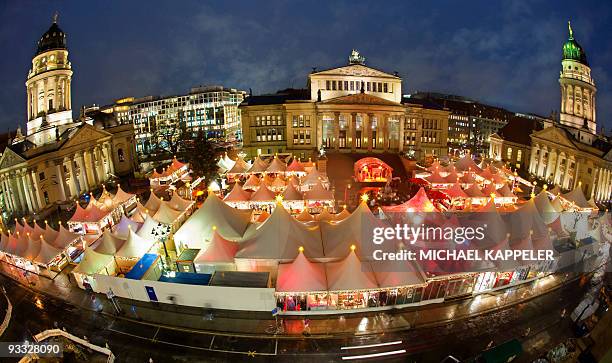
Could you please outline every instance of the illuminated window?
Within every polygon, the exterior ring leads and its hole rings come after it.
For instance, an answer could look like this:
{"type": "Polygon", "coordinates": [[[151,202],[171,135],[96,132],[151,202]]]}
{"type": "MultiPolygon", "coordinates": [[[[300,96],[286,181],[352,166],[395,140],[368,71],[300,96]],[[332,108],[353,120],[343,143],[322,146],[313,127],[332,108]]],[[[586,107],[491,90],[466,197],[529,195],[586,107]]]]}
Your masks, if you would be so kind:
{"type": "Polygon", "coordinates": [[[511,160],[512,158],[512,150],[513,152],[512,148],[508,147],[507,151],[507,155],[506,155],[508,160],[511,160]]]}
{"type": "Polygon", "coordinates": [[[516,161],[520,163],[522,160],[522,150],[518,149],[520,150],[517,150],[517,159],[516,161]]]}

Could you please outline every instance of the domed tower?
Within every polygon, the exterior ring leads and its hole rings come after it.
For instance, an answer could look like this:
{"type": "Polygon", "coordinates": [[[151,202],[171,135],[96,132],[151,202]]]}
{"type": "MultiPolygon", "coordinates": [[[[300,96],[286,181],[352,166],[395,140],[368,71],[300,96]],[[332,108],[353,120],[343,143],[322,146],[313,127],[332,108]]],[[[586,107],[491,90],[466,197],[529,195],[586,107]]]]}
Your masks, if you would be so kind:
{"type": "Polygon", "coordinates": [[[37,144],[55,140],[56,128],[62,129],[62,125],[68,125],[72,123],[71,99],[71,79],[72,75],[71,64],[68,59],[68,51],[66,45],[66,35],[58,25],[58,15],[54,14],[53,22],[49,29],[43,34],[37,44],[37,49],[32,61],[32,67],[29,71],[26,82],[28,123],[27,124],[27,135],[37,134],[32,141],[37,144]]]}
{"type": "Polygon", "coordinates": [[[596,132],[596,123],[595,100],[596,87],[591,76],[591,70],[588,64],[585,52],[575,39],[570,22],[568,22],[569,37],[563,46],[563,50],[562,69],[560,73],[559,81],[561,89],[561,103],[560,122],[565,125],[577,128],[595,134],[596,132]]]}

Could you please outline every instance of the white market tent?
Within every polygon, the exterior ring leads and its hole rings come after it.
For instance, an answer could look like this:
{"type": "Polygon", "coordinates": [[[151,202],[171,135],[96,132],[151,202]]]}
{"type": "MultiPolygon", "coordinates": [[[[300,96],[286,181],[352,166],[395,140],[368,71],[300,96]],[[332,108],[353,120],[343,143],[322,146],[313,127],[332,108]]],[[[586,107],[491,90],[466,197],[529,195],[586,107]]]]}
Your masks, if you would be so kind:
{"type": "Polygon", "coordinates": [[[239,155],[238,157],[231,168],[227,171],[228,176],[230,175],[234,176],[232,175],[242,174],[248,171],[251,166],[246,162],[239,155]]]}
{"type": "Polygon", "coordinates": [[[175,226],[180,220],[184,216],[183,212],[171,208],[167,202],[162,202],[159,208],[153,216],[153,219],[159,222],[169,225],[175,226]]]}
{"type": "Polygon", "coordinates": [[[251,197],[251,193],[243,189],[237,181],[233,187],[231,191],[224,197],[223,201],[229,205],[236,208],[245,209],[249,208],[249,201],[251,197]]]}
{"type": "Polygon", "coordinates": [[[138,235],[135,231],[129,230],[128,238],[118,251],[114,254],[116,257],[125,258],[139,259],[145,254],[149,252],[153,246],[157,241],[153,239],[144,238],[138,235]]]}
{"type": "Polygon", "coordinates": [[[278,275],[276,285],[276,292],[322,292],[327,291],[327,280],[325,268],[323,263],[314,263],[307,259],[303,252],[299,252],[296,258],[290,263],[279,264],[278,269],[278,275]]]}
{"type": "Polygon", "coordinates": [[[270,163],[266,169],[267,174],[268,173],[283,173],[286,171],[287,165],[283,162],[276,156],[275,156],[270,163]]]}
{"type": "Polygon", "coordinates": [[[62,254],[63,250],[59,249],[48,243],[43,236],[40,240],[40,247],[39,252],[33,261],[40,264],[44,265],[48,265],[58,256],[62,254]]]}
{"type": "Polygon", "coordinates": [[[243,186],[243,189],[255,191],[256,190],[260,187],[261,183],[261,179],[254,174],[251,174],[243,186]]]}
{"type": "Polygon", "coordinates": [[[470,154],[466,154],[465,156],[458,160],[454,163],[455,168],[459,171],[465,172],[468,171],[479,173],[482,171],[481,169],[474,161],[471,157],[470,154]]]}
{"type": "Polygon", "coordinates": [[[328,291],[334,291],[361,290],[374,289],[378,289],[378,283],[369,263],[362,263],[356,255],[354,249],[342,261],[326,263],[326,269],[328,281],[328,291]]]}
{"type": "Polygon", "coordinates": [[[371,264],[376,279],[380,288],[388,288],[424,284],[425,280],[412,261],[388,260],[390,261],[372,261],[371,264]]]}
{"type": "Polygon", "coordinates": [[[257,157],[254,161],[252,165],[247,172],[251,174],[256,173],[261,173],[265,172],[269,164],[260,157],[257,157]]]}
{"type": "Polygon", "coordinates": [[[526,239],[531,235],[532,240],[548,238],[548,228],[539,213],[533,198],[526,202],[515,211],[506,214],[505,218],[507,222],[507,229],[510,235],[510,242],[526,239]]]}
{"type": "Polygon", "coordinates": [[[159,240],[165,237],[169,234],[171,230],[171,226],[162,223],[155,220],[150,216],[146,216],[146,217],[141,227],[138,229],[137,234],[141,237],[152,240],[159,240]]]}
{"type": "Polygon", "coordinates": [[[584,194],[580,185],[579,185],[573,190],[561,196],[568,201],[572,203],[576,206],[581,209],[594,209],[592,205],[588,202],[584,194]]]}
{"type": "Polygon", "coordinates": [[[205,249],[202,249],[198,254],[194,260],[194,264],[198,265],[217,264],[222,264],[233,263],[234,259],[239,247],[238,243],[226,240],[220,234],[215,231],[210,242],[205,249]]]}
{"type": "Polygon", "coordinates": [[[550,201],[548,197],[548,193],[544,190],[543,190],[533,199],[536,207],[542,218],[546,224],[550,224],[556,221],[559,217],[559,213],[553,206],[550,201]]]}
{"type": "Polygon", "coordinates": [[[324,187],[319,179],[312,187],[312,188],[304,193],[304,199],[310,202],[319,201],[332,201],[333,203],[334,197],[333,192],[332,192],[324,187]]]}
{"type": "Polygon", "coordinates": [[[186,200],[182,198],[177,194],[179,193],[173,193],[171,199],[166,203],[170,206],[169,207],[175,210],[183,212],[191,210],[195,204],[195,202],[194,201],[186,200]]]}
{"type": "Polygon", "coordinates": [[[149,212],[154,214],[160,208],[162,204],[162,200],[158,197],[155,194],[152,190],[151,190],[149,198],[145,204],[144,206],[149,212]]]}
{"type": "Polygon", "coordinates": [[[323,249],[320,232],[318,226],[309,227],[293,218],[281,204],[277,204],[272,214],[247,237],[240,241],[240,248],[236,255],[236,259],[275,260],[288,261],[292,260],[297,256],[299,247],[304,246],[307,255],[311,258],[323,258],[323,249]]]}
{"type": "Polygon", "coordinates": [[[99,241],[91,246],[97,253],[114,256],[121,248],[125,244],[125,240],[114,236],[109,230],[106,230],[98,240],[99,241]]]}
{"type": "Polygon", "coordinates": [[[300,214],[299,214],[295,217],[298,221],[303,222],[310,222],[315,221],[315,218],[309,213],[307,209],[303,209],[300,214]]]}
{"type": "Polygon", "coordinates": [[[113,231],[113,235],[121,239],[127,239],[130,229],[136,232],[142,225],[142,223],[139,223],[130,219],[124,215],[118,224],[114,226],[113,231]]]}
{"type": "Polygon", "coordinates": [[[179,243],[192,248],[202,248],[205,241],[209,241],[212,236],[213,230],[212,226],[216,226],[218,232],[225,238],[232,240],[237,240],[243,237],[251,218],[251,211],[238,210],[226,204],[213,193],[209,193],[208,197],[201,207],[178,229],[174,235],[175,243],[179,243]]]}

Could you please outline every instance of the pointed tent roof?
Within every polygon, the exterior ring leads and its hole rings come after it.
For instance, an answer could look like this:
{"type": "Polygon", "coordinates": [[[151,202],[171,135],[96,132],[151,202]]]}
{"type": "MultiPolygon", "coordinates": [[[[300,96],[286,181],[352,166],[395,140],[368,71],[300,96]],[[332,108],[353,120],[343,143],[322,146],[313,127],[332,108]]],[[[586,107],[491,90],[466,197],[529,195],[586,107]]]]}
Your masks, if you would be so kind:
{"type": "Polygon", "coordinates": [[[145,204],[144,203],[144,207],[150,212],[148,213],[155,213],[161,207],[162,201],[159,197],[157,197],[153,191],[154,190],[151,190],[149,198],[145,204]]]}
{"type": "Polygon", "coordinates": [[[564,211],[563,207],[559,198],[560,197],[555,197],[551,202],[551,206],[559,213],[564,211]]]}
{"type": "Polygon", "coordinates": [[[345,208],[343,208],[343,209],[340,213],[336,214],[335,219],[336,221],[340,221],[345,219],[351,215],[351,213],[345,208]]]}
{"type": "Polygon", "coordinates": [[[299,214],[295,217],[298,221],[303,222],[310,222],[315,220],[315,218],[309,213],[307,208],[306,208],[302,210],[300,214],[299,214]]]}
{"type": "Polygon", "coordinates": [[[288,172],[305,173],[305,170],[303,166],[299,161],[298,159],[294,157],[292,161],[287,167],[286,171],[288,172]]]}
{"type": "Polygon", "coordinates": [[[81,238],[81,235],[71,232],[67,229],[61,224],[60,224],[58,232],[56,238],[52,241],[48,241],[55,247],[64,250],[73,243],[77,240],[81,238]]]}
{"type": "Polygon", "coordinates": [[[463,190],[459,184],[458,183],[454,183],[451,187],[445,190],[444,193],[446,194],[452,199],[462,198],[465,199],[469,197],[463,190]]]}
{"type": "Polygon", "coordinates": [[[22,257],[28,260],[33,261],[39,253],[41,248],[41,239],[39,238],[35,238],[34,239],[32,235],[30,235],[26,238],[26,242],[27,246],[18,256],[22,257]]]}
{"type": "Polygon", "coordinates": [[[99,242],[95,245],[94,250],[99,253],[109,255],[115,255],[120,248],[125,244],[125,240],[116,237],[107,229],[102,235],[99,239],[99,242]]]}
{"type": "Polygon", "coordinates": [[[209,240],[212,235],[212,227],[216,226],[218,232],[225,238],[232,240],[238,239],[242,237],[250,221],[251,215],[251,211],[236,210],[222,201],[213,193],[209,193],[208,197],[201,207],[182,225],[174,235],[175,241],[186,243],[195,239],[209,240]]]}
{"type": "Polygon", "coordinates": [[[255,174],[251,174],[243,186],[243,189],[249,189],[254,190],[258,189],[261,184],[261,180],[255,174]]]}
{"type": "Polygon", "coordinates": [[[251,167],[249,168],[248,173],[261,173],[265,172],[269,164],[260,157],[257,157],[254,161],[251,167]]]}
{"type": "Polygon", "coordinates": [[[22,256],[29,246],[27,234],[20,233],[19,231],[14,234],[10,234],[9,237],[5,252],[6,252],[15,256],[22,256]]]}
{"type": "Polygon", "coordinates": [[[371,262],[375,277],[379,285],[379,287],[384,288],[405,286],[425,284],[423,277],[419,272],[413,261],[390,260],[388,261],[375,261],[371,262]]]}
{"type": "Polygon", "coordinates": [[[262,184],[257,191],[252,194],[250,200],[253,201],[263,201],[267,202],[274,201],[276,196],[274,192],[273,192],[264,184],[262,184]]]}
{"type": "Polygon", "coordinates": [[[57,237],[59,232],[55,230],[46,222],[44,223],[46,224],[45,229],[43,234],[43,238],[47,241],[50,242],[54,241],[57,237]]]}
{"type": "Polygon", "coordinates": [[[501,188],[497,189],[497,193],[502,197],[509,198],[516,198],[516,196],[510,189],[507,184],[504,183],[504,184],[501,188]]]}
{"type": "Polygon", "coordinates": [[[495,175],[498,173],[498,169],[490,165],[488,167],[482,170],[483,171],[478,174],[483,178],[486,179],[490,179],[495,175]]]}
{"type": "Polygon", "coordinates": [[[333,200],[334,198],[333,192],[324,188],[320,180],[312,187],[312,188],[304,193],[304,200],[314,200],[318,201],[323,200],[333,200]]]}
{"type": "Polygon", "coordinates": [[[47,265],[56,257],[62,253],[62,250],[55,247],[48,242],[43,238],[40,239],[41,244],[40,245],[40,249],[38,255],[34,258],[34,262],[41,263],[39,264],[47,265]]]}
{"type": "Polygon", "coordinates": [[[122,189],[120,184],[117,184],[117,191],[113,199],[113,203],[116,205],[120,205],[128,201],[134,197],[135,197],[135,194],[128,193],[126,192],[122,189]]]}
{"type": "Polygon", "coordinates": [[[299,191],[297,190],[293,184],[289,183],[285,189],[282,194],[283,199],[286,200],[303,200],[304,198],[303,194],[299,191]]]}
{"type": "Polygon", "coordinates": [[[145,208],[140,202],[141,201],[137,201],[136,207],[134,212],[130,218],[132,220],[139,223],[144,223],[145,220],[147,216],[150,216],[152,212],[145,208]]]}
{"type": "Polygon", "coordinates": [[[444,168],[437,159],[435,160],[434,160],[432,164],[424,170],[430,171],[428,172],[432,173],[439,172],[445,169],[444,168]]]}
{"type": "Polygon", "coordinates": [[[454,167],[452,167],[452,171],[450,171],[448,175],[445,178],[446,183],[456,183],[459,179],[459,177],[454,167]]]}
{"type": "Polygon", "coordinates": [[[113,256],[100,253],[97,252],[91,248],[86,248],[83,254],[83,257],[81,261],[73,271],[73,273],[78,273],[82,274],[91,275],[98,273],[103,269],[114,261],[113,256]]]}
{"type": "Polygon", "coordinates": [[[225,196],[223,200],[226,202],[245,202],[250,200],[251,193],[243,189],[238,182],[236,182],[233,187],[231,191],[225,196]]]}
{"type": "Polygon", "coordinates": [[[546,224],[550,224],[554,222],[559,216],[558,212],[553,206],[550,201],[548,197],[548,193],[544,190],[543,190],[533,199],[536,207],[540,215],[546,224]]]}
{"type": "Polygon", "coordinates": [[[307,255],[312,258],[318,258],[323,257],[323,250],[319,228],[318,226],[312,227],[308,227],[303,224],[292,217],[281,204],[277,204],[272,214],[265,222],[258,226],[256,230],[245,239],[240,242],[240,249],[236,255],[236,258],[252,259],[265,259],[292,260],[297,256],[299,247],[304,246],[307,255]]]}
{"type": "Polygon", "coordinates": [[[507,214],[506,218],[508,222],[508,231],[510,234],[510,240],[513,241],[521,240],[529,237],[530,231],[533,231],[532,240],[548,237],[548,228],[541,217],[534,201],[535,198],[531,198],[515,211],[507,214]]]}
{"type": "Polygon", "coordinates": [[[443,177],[441,175],[438,170],[435,170],[432,174],[424,178],[424,179],[430,183],[435,184],[443,184],[447,183],[446,179],[443,177]]]}
{"type": "Polygon", "coordinates": [[[159,222],[170,225],[176,222],[180,217],[182,212],[171,208],[168,202],[163,202],[157,212],[153,215],[153,219],[159,222]]]}
{"type": "Polygon", "coordinates": [[[314,263],[308,260],[301,251],[296,258],[290,263],[279,264],[278,269],[278,274],[276,286],[276,291],[281,292],[320,292],[327,291],[327,279],[324,264],[320,263],[314,263]]]}
{"type": "Polygon", "coordinates": [[[82,208],[77,202],[77,207],[75,212],[69,221],[74,222],[98,222],[108,215],[111,211],[103,210],[97,206],[93,203],[89,203],[86,208],[82,208]]]}
{"type": "Polygon", "coordinates": [[[477,184],[472,184],[469,188],[465,190],[465,192],[469,197],[474,198],[480,198],[485,197],[485,195],[480,189],[477,184]]]}
{"type": "Polygon", "coordinates": [[[469,216],[474,227],[482,227],[486,225],[485,237],[482,241],[478,242],[478,248],[485,248],[497,245],[506,239],[507,235],[507,230],[506,225],[496,208],[493,199],[489,199],[488,203],[475,211],[477,213],[471,213],[469,216]]]}
{"type": "Polygon", "coordinates": [[[272,182],[270,185],[270,186],[276,188],[274,189],[280,190],[286,186],[286,183],[284,179],[283,181],[283,178],[279,176],[277,176],[272,182]]]}
{"type": "Polygon", "coordinates": [[[417,212],[433,212],[437,210],[433,204],[428,197],[423,187],[420,187],[416,194],[412,198],[405,202],[399,205],[383,207],[384,212],[396,213],[417,212]]]}
{"type": "Polygon", "coordinates": [[[175,171],[176,171],[188,165],[186,164],[181,162],[174,156],[169,168],[170,170],[175,171]]]}
{"type": "Polygon", "coordinates": [[[41,228],[37,222],[35,220],[34,223],[34,227],[30,234],[34,238],[38,239],[39,238],[45,233],[45,229],[41,228]]]}
{"type": "Polygon", "coordinates": [[[218,233],[214,230],[211,240],[206,249],[202,249],[194,260],[194,263],[206,264],[223,263],[234,263],[234,257],[239,247],[237,243],[225,239],[218,233]]]}
{"type": "Polygon", "coordinates": [[[271,186],[274,181],[274,178],[269,174],[265,174],[262,179],[262,184],[267,186],[271,186]]]}
{"type": "Polygon", "coordinates": [[[286,184],[288,185],[290,184],[296,187],[299,186],[299,180],[296,176],[292,175],[290,175],[287,179],[286,184]]]}
{"type": "Polygon", "coordinates": [[[170,227],[163,223],[154,220],[151,216],[147,215],[145,218],[144,222],[137,232],[138,235],[146,239],[155,240],[159,238],[160,230],[166,230],[170,227]]]}
{"type": "Polygon", "coordinates": [[[193,201],[186,200],[182,198],[176,192],[174,193],[173,193],[172,197],[167,203],[169,206],[171,208],[178,211],[185,211],[192,207],[194,203],[193,201]]]}
{"type": "Polygon", "coordinates": [[[311,171],[306,175],[302,181],[302,185],[314,185],[321,181],[323,178],[322,174],[318,171],[316,167],[313,167],[311,171]]]}
{"type": "Polygon", "coordinates": [[[287,167],[287,165],[283,162],[276,156],[275,156],[270,163],[266,169],[266,172],[271,173],[281,173],[286,171],[287,167]]]}
{"type": "Polygon", "coordinates": [[[130,230],[137,231],[142,225],[142,224],[132,220],[127,217],[123,214],[119,223],[115,225],[113,234],[118,238],[123,239],[127,238],[130,230]]]}
{"type": "Polygon", "coordinates": [[[371,231],[375,228],[384,226],[384,223],[373,214],[365,202],[361,202],[357,209],[349,216],[343,220],[333,224],[329,223],[321,222],[320,225],[324,248],[326,257],[335,258],[344,258],[350,250],[350,246],[354,244],[361,248],[359,252],[362,257],[368,256],[365,246],[369,247],[373,247],[371,239],[367,237],[365,231],[371,231]]]}
{"type": "Polygon", "coordinates": [[[459,181],[463,184],[471,184],[476,183],[476,180],[473,173],[468,172],[464,172],[464,173],[459,179],[459,181]]]}
{"type": "Polygon", "coordinates": [[[239,156],[238,156],[232,167],[231,167],[227,173],[228,174],[241,174],[245,173],[249,170],[250,166],[247,162],[243,161],[245,160],[239,156]]]}
{"type": "Polygon", "coordinates": [[[140,258],[149,251],[156,242],[156,240],[145,238],[140,236],[134,231],[130,229],[128,232],[128,238],[114,256],[128,258],[140,258]]]}
{"type": "Polygon", "coordinates": [[[480,173],[482,171],[479,166],[475,163],[470,154],[466,154],[466,155],[458,160],[454,163],[455,166],[458,171],[466,171],[470,170],[474,172],[480,173]]]}
{"type": "Polygon", "coordinates": [[[369,289],[374,289],[378,288],[378,283],[369,263],[362,264],[354,251],[350,251],[347,257],[338,262],[326,263],[326,269],[328,280],[328,291],[334,291],[356,290],[369,289]]]}
{"type": "Polygon", "coordinates": [[[492,195],[496,197],[500,197],[501,196],[497,191],[494,184],[492,183],[487,183],[483,189],[482,188],[482,192],[485,196],[489,197],[492,195]]]}
{"type": "Polygon", "coordinates": [[[330,213],[327,208],[323,208],[322,212],[315,216],[315,219],[318,221],[323,221],[330,222],[335,220],[335,216],[330,213]]]}
{"type": "Polygon", "coordinates": [[[23,220],[23,225],[20,231],[23,234],[31,233],[34,232],[34,228],[25,220],[25,217],[23,220]]]}
{"type": "Polygon", "coordinates": [[[584,194],[580,186],[578,186],[571,191],[565,194],[562,194],[562,197],[569,201],[574,203],[574,204],[580,208],[593,208],[589,203],[584,195],[584,194]]]}
{"type": "Polygon", "coordinates": [[[261,223],[265,222],[268,218],[271,215],[266,211],[265,210],[261,212],[257,218],[256,222],[261,223]]]}
{"type": "Polygon", "coordinates": [[[9,235],[2,233],[0,233],[0,251],[6,252],[6,250],[9,240],[9,235]]]}
{"type": "Polygon", "coordinates": [[[99,198],[97,200],[91,192],[90,194],[90,205],[94,205],[103,210],[109,211],[114,209],[116,206],[114,203],[114,196],[103,186],[103,190],[99,198]]]}

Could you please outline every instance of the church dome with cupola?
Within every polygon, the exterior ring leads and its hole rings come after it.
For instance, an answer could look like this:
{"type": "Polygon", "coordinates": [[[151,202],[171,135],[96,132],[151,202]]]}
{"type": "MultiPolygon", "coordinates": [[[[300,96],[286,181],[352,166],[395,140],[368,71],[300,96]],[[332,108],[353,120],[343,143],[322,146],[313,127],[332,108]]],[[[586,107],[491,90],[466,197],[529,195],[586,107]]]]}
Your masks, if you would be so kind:
{"type": "Polygon", "coordinates": [[[563,60],[574,60],[579,62],[585,65],[588,65],[586,55],[583,49],[578,42],[574,39],[573,32],[572,28],[570,23],[568,21],[568,25],[569,35],[568,40],[564,43],[563,48],[563,60]]]}
{"type": "Polygon", "coordinates": [[[49,29],[44,33],[40,39],[37,44],[37,50],[36,54],[40,54],[46,51],[54,49],[66,49],[66,35],[58,25],[57,22],[57,15],[53,18],[53,22],[49,29]]]}

